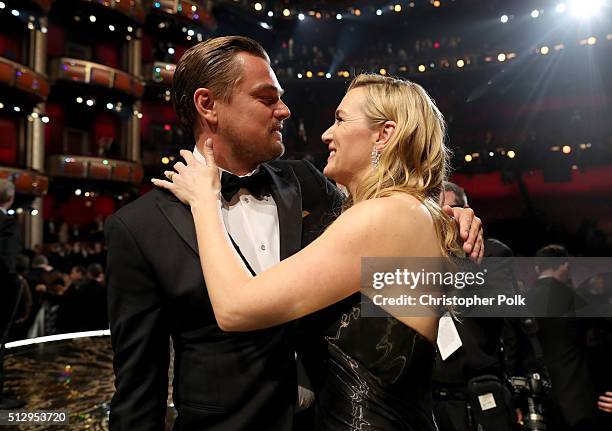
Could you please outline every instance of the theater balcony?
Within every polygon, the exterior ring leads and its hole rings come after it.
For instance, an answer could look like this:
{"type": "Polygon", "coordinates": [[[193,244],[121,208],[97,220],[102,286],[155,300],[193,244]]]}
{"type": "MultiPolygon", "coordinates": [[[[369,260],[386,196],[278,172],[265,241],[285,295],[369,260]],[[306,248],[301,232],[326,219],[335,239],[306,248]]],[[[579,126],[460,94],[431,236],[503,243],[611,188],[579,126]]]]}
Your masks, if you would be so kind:
{"type": "Polygon", "coordinates": [[[119,93],[133,99],[140,99],[144,93],[144,81],[139,78],[124,71],[93,62],[71,58],[62,57],[57,59],[52,60],[50,66],[50,74],[52,81],[57,84],[65,84],[69,87],[75,87],[89,86],[94,90],[106,92],[110,90],[115,93],[119,93]]]}
{"type": "Polygon", "coordinates": [[[16,10],[21,11],[30,12],[37,15],[46,15],[52,7],[53,0],[5,0],[1,3],[5,4],[6,9],[11,10],[16,10]]]}
{"type": "Polygon", "coordinates": [[[144,71],[145,79],[147,85],[156,85],[160,86],[169,87],[172,85],[172,79],[176,66],[176,64],[157,61],[152,63],[145,65],[144,71]]]}
{"type": "Polygon", "coordinates": [[[14,183],[17,194],[26,195],[32,197],[39,197],[43,196],[47,193],[49,185],[49,178],[35,171],[29,170],[5,167],[0,166],[0,178],[9,180],[14,183]]]}
{"type": "Polygon", "coordinates": [[[98,157],[89,157],[77,155],[52,155],[47,157],[46,162],[47,173],[54,178],[61,178],[91,180],[110,181],[134,185],[138,185],[142,182],[143,176],[143,171],[141,166],[137,163],[121,160],[109,159],[98,157]]]}
{"type": "Polygon", "coordinates": [[[0,88],[2,88],[2,96],[0,102],[0,111],[9,112],[21,113],[21,115],[31,112],[33,107],[38,103],[46,100],[49,94],[50,86],[47,77],[32,70],[32,69],[3,57],[0,57],[0,88]]]}
{"type": "Polygon", "coordinates": [[[107,25],[113,25],[118,32],[126,32],[130,33],[134,30],[128,32],[128,26],[140,26],[144,23],[146,15],[145,9],[141,0],[55,0],[53,7],[54,11],[70,17],[82,17],[84,23],[91,23],[99,21],[107,25]],[[92,16],[95,17],[95,21],[88,18],[92,16]]]}
{"type": "Polygon", "coordinates": [[[151,13],[167,17],[172,17],[192,24],[198,27],[203,27],[210,31],[214,31],[216,27],[214,18],[211,12],[213,2],[208,0],[201,2],[190,0],[147,0],[146,2],[149,6],[151,13]]]}

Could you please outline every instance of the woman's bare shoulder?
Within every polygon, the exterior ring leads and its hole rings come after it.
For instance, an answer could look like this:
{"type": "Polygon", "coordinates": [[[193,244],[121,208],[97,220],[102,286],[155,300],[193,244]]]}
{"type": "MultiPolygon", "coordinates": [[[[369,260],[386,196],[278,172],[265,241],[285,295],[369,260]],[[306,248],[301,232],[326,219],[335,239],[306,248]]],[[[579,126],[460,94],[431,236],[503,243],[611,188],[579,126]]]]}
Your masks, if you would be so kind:
{"type": "Polygon", "coordinates": [[[371,223],[378,224],[383,223],[388,228],[393,228],[392,224],[394,223],[403,225],[405,223],[412,224],[431,223],[432,218],[430,212],[420,200],[413,196],[406,194],[397,194],[392,196],[367,200],[359,203],[353,206],[343,213],[338,220],[344,219],[353,223],[366,224],[371,223]]]}
{"type": "Polygon", "coordinates": [[[426,207],[415,197],[405,194],[367,200],[354,205],[342,214],[331,227],[334,231],[354,235],[363,239],[384,240],[390,240],[395,239],[400,242],[417,236],[421,238],[428,237],[434,232],[432,217],[426,207]]]}

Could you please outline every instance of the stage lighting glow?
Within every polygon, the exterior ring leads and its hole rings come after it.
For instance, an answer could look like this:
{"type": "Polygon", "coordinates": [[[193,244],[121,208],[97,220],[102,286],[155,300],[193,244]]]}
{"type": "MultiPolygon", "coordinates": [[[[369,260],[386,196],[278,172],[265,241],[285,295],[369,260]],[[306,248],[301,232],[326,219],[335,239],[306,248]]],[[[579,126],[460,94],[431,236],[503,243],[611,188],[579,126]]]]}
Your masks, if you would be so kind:
{"type": "Polygon", "coordinates": [[[515,158],[516,154],[513,150],[509,150],[507,153],[507,156],[511,159],[515,158]]]}
{"type": "Polygon", "coordinates": [[[497,57],[497,58],[499,62],[503,62],[505,61],[507,57],[506,58],[506,54],[502,53],[500,53],[497,57]]]}
{"type": "Polygon", "coordinates": [[[336,13],[336,18],[337,20],[341,20],[342,18],[342,14],[338,13],[337,15],[336,13]]]}
{"type": "Polygon", "coordinates": [[[127,31],[129,32],[133,32],[133,27],[131,26],[127,26],[127,31]]]}
{"type": "Polygon", "coordinates": [[[192,5],[191,9],[194,13],[195,12],[197,11],[197,7],[196,5],[192,5]]]}
{"type": "Polygon", "coordinates": [[[376,11],[376,15],[379,16],[383,15],[382,14],[382,10],[381,9],[377,9],[376,11]]]}
{"type": "Polygon", "coordinates": [[[401,12],[402,8],[400,4],[395,4],[393,8],[395,12],[401,12]]]}
{"type": "Polygon", "coordinates": [[[490,151],[492,152],[489,152],[489,156],[492,157],[494,156],[494,152],[490,151]]]}
{"type": "Polygon", "coordinates": [[[301,22],[302,21],[305,19],[305,15],[303,13],[299,13],[298,18],[301,22]]]}
{"type": "Polygon", "coordinates": [[[470,154],[466,154],[464,158],[466,162],[470,163],[473,159],[472,155],[470,154]]]}
{"type": "Polygon", "coordinates": [[[94,105],[95,101],[92,99],[88,99],[86,102],[87,105],[91,107],[92,106],[94,105]]]}
{"type": "Polygon", "coordinates": [[[283,8],[283,16],[287,17],[290,16],[291,13],[289,9],[285,8],[284,10],[283,8]]]}
{"type": "Polygon", "coordinates": [[[173,55],[175,53],[175,49],[173,47],[169,47],[167,51],[169,53],[167,54],[173,55]]]}
{"type": "Polygon", "coordinates": [[[387,70],[385,68],[381,68],[379,71],[380,76],[381,75],[385,75],[387,74],[387,70]]]}
{"type": "Polygon", "coordinates": [[[74,193],[76,196],[80,196],[82,194],[82,190],[80,189],[76,189],[74,193]]]}
{"type": "Polygon", "coordinates": [[[109,30],[111,31],[115,31],[115,29],[114,24],[113,26],[112,24],[108,26],[109,30]]]}
{"type": "Polygon", "coordinates": [[[556,5],[555,11],[558,13],[562,13],[566,12],[566,8],[567,10],[565,3],[560,3],[556,5]]]}
{"type": "Polygon", "coordinates": [[[500,18],[501,23],[506,23],[510,20],[509,19],[508,15],[503,14],[500,18]]]}
{"type": "Polygon", "coordinates": [[[257,11],[261,11],[263,8],[262,4],[258,2],[257,1],[254,5],[254,9],[257,11]]]}
{"type": "Polygon", "coordinates": [[[20,16],[19,15],[19,11],[15,9],[13,9],[12,11],[11,9],[11,14],[16,17],[20,16]]]}
{"type": "Polygon", "coordinates": [[[457,60],[456,64],[458,68],[463,68],[465,65],[465,61],[462,59],[458,59],[460,60],[457,60]]]}
{"type": "Polygon", "coordinates": [[[267,17],[272,17],[274,16],[274,12],[272,11],[268,11],[267,15],[269,16],[267,17]]]}
{"type": "Polygon", "coordinates": [[[111,110],[115,107],[114,106],[113,104],[109,102],[109,103],[106,104],[106,108],[110,110],[111,110]]]}
{"type": "Polygon", "coordinates": [[[539,17],[540,15],[540,11],[536,9],[531,12],[531,17],[534,18],[534,19],[539,17]]]}
{"type": "Polygon", "coordinates": [[[165,165],[169,164],[170,163],[170,159],[167,157],[162,157],[161,159],[161,163],[165,165]]]}
{"type": "Polygon", "coordinates": [[[41,116],[41,120],[44,124],[48,124],[50,120],[48,116],[43,116],[42,118],[41,116]]]}
{"type": "Polygon", "coordinates": [[[76,100],[76,102],[80,104],[81,103],[83,102],[83,98],[81,97],[77,97],[76,100]]]}
{"type": "Polygon", "coordinates": [[[418,66],[418,71],[421,72],[425,72],[426,70],[426,66],[422,64],[418,66]]]}
{"type": "Polygon", "coordinates": [[[317,19],[321,19],[322,17],[322,16],[321,12],[316,12],[315,16],[317,19]]]}
{"type": "Polygon", "coordinates": [[[435,0],[433,3],[433,6],[436,7],[436,8],[441,6],[441,2],[439,0],[435,0]]]}
{"type": "Polygon", "coordinates": [[[4,2],[0,2],[0,9],[5,9],[6,6],[4,2]]]}
{"type": "Polygon", "coordinates": [[[94,23],[95,21],[96,23],[97,18],[95,17],[97,16],[91,15],[89,17],[90,22],[94,23]]]}
{"type": "Polygon", "coordinates": [[[562,148],[562,152],[565,154],[570,154],[572,150],[571,146],[567,145],[564,145],[562,148]]]}
{"type": "Polygon", "coordinates": [[[600,10],[602,5],[602,0],[570,0],[569,8],[572,14],[580,18],[587,18],[595,16],[600,10]]]}
{"type": "Polygon", "coordinates": [[[21,108],[17,106],[14,106],[13,109],[15,112],[20,112],[21,110],[21,108]]]}
{"type": "Polygon", "coordinates": [[[547,55],[549,53],[549,49],[548,46],[544,46],[540,48],[540,53],[543,55],[547,55]]]}
{"type": "Polygon", "coordinates": [[[312,71],[307,71],[306,73],[306,77],[308,78],[312,78],[313,76],[313,75],[312,71]]]}
{"type": "Polygon", "coordinates": [[[33,216],[37,216],[39,213],[40,212],[36,209],[34,209],[31,211],[31,215],[33,216]]]}
{"type": "Polygon", "coordinates": [[[329,72],[325,74],[325,76],[328,80],[329,79],[332,77],[331,72],[330,74],[329,72]]]}
{"type": "Polygon", "coordinates": [[[595,45],[597,42],[597,38],[592,36],[587,39],[587,44],[593,46],[591,45],[595,45]]]}
{"type": "Polygon", "coordinates": [[[298,73],[297,76],[298,79],[301,79],[303,77],[302,73],[298,73]]]}
{"type": "Polygon", "coordinates": [[[361,13],[360,9],[355,9],[354,11],[354,15],[356,16],[360,16],[361,14],[361,13]]]}

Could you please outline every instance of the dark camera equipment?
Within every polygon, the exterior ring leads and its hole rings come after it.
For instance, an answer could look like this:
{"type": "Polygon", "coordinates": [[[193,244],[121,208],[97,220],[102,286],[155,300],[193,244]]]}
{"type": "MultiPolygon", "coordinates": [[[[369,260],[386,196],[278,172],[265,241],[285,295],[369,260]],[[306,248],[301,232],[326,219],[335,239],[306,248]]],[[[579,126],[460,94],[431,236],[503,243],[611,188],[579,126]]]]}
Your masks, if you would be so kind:
{"type": "Polygon", "coordinates": [[[524,429],[531,431],[545,431],[547,428],[544,414],[543,399],[546,395],[550,387],[549,383],[541,378],[540,373],[531,373],[524,377],[511,377],[509,380],[510,386],[512,387],[515,397],[523,401],[526,406],[526,414],[524,418],[524,429]]]}

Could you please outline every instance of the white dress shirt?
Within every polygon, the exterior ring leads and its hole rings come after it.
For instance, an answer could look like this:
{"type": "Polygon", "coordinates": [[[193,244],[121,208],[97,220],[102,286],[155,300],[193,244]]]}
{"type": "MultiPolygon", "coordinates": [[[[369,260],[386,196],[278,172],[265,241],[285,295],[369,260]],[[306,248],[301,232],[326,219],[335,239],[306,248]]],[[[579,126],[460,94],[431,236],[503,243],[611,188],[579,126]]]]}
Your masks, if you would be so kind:
{"type": "MultiPolygon", "coordinates": [[[[246,189],[242,188],[228,203],[221,197],[221,208],[223,220],[227,231],[239,247],[241,252],[253,270],[257,274],[280,262],[280,250],[279,221],[276,203],[271,195],[263,196],[261,198],[255,197],[246,189]]],[[[204,157],[195,146],[193,153],[195,158],[199,161],[205,163],[204,157]]],[[[252,175],[256,170],[246,175],[252,175]]]]}

